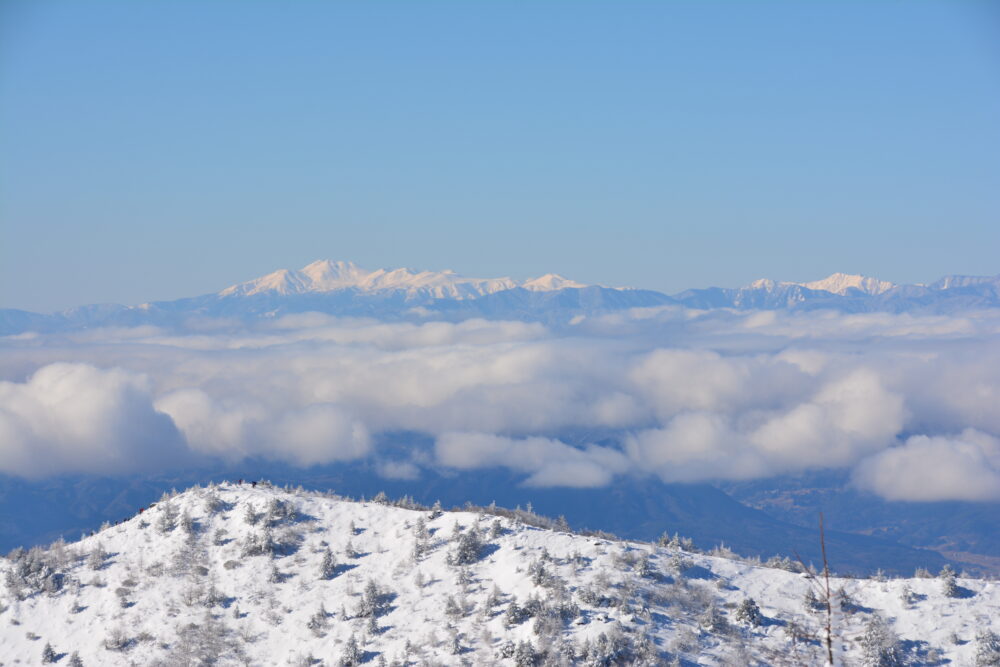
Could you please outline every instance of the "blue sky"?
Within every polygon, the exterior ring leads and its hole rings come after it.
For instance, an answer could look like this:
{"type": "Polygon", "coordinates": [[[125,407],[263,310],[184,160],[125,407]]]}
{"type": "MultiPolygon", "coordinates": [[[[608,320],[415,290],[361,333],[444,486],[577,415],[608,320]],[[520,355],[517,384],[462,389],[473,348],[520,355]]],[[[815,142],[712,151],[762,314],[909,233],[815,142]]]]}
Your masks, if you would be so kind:
{"type": "Polygon", "coordinates": [[[90,302],[136,302],[200,294],[283,267],[296,268],[318,258],[349,259],[367,267],[451,268],[470,275],[523,277],[553,271],[581,280],[675,291],[691,286],[736,285],[761,277],[807,281],[841,269],[904,282],[931,281],[946,273],[1000,273],[1000,14],[995,5],[971,2],[549,3],[89,2],[7,2],[0,4],[0,306],[43,311],[90,302]]]}

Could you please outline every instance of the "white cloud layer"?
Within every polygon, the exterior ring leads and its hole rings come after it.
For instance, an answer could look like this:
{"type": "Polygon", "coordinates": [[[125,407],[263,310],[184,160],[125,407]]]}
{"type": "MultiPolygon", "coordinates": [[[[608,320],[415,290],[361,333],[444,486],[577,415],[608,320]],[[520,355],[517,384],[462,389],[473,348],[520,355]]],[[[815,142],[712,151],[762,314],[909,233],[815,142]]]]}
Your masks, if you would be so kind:
{"type": "Polygon", "coordinates": [[[558,331],[535,324],[489,321],[386,323],[307,313],[246,329],[224,322],[200,322],[196,331],[165,331],[150,327],[0,339],[0,471],[35,476],[74,471],[125,472],[205,456],[234,460],[258,456],[305,465],[372,457],[385,477],[412,479],[429,463],[461,469],[504,466],[525,474],[530,485],[597,487],[622,474],[655,474],[666,480],[744,479],[825,467],[854,467],[856,483],[886,497],[914,500],[1000,497],[994,444],[1000,431],[1000,313],[980,313],[952,318],[881,314],[700,312],[671,307],[639,310],[577,321],[558,331]],[[380,433],[418,431],[435,437],[434,461],[382,458],[377,448],[380,433]],[[926,460],[940,473],[934,484],[893,478],[894,469],[920,480],[926,460]]]}
{"type": "Polygon", "coordinates": [[[171,419],[153,408],[148,378],[119,368],[102,370],[86,364],[54,363],[41,368],[25,383],[0,382],[0,471],[30,476],[41,476],[75,471],[116,473],[174,464],[187,457],[182,438],[171,419]]]}

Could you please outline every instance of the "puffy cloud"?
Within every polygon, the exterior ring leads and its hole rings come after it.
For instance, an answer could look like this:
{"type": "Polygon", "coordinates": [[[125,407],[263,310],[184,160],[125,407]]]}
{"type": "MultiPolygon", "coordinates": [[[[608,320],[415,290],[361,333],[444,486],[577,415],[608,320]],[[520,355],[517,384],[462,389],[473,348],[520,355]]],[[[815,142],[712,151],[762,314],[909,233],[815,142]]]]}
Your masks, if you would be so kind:
{"type": "Polygon", "coordinates": [[[629,466],[626,457],[621,452],[608,448],[589,445],[581,449],[553,439],[537,437],[517,439],[484,433],[451,433],[442,434],[435,443],[435,452],[439,462],[446,466],[461,469],[502,466],[529,473],[528,484],[539,486],[594,487],[607,485],[615,475],[626,471],[629,466]]]}
{"type": "Polygon", "coordinates": [[[267,405],[235,402],[219,403],[197,388],[170,393],[157,402],[157,407],[173,419],[193,449],[203,453],[232,459],[255,455],[289,461],[301,465],[308,465],[361,458],[371,451],[371,439],[367,427],[336,404],[321,403],[274,413],[267,405]]]}
{"type": "Polygon", "coordinates": [[[860,487],[874,492],[890,500],[917,501],[955,500],[982,501],[1000,500],[1000,439],[972,429],[968,429],[956,437],[939,436],[931,437],[921,435],[910,437],[904,445],[885,450],[863,461],[855,470],[854,481],[860,487]]]}
{"type": "Polygon", "coordinates": [[[799,404],[787,411],[769,418],[750,434],[749,440],[761,453],[780,467],[791,469],[814,467],[837,467],[853,464],[863,455],[890,445],[903,426],[904,410],[902,398],[884,388],[877,375],[868,369],[858,369],[823,386],[811,400],[799,404]]]}
{"type": "Polygon", "coordinates": [[[148,378],[119,368],[105,370],[86,364],[55,363],[41,368],[24,383],[0,382],[0,471],[27,476],[40,476],[70,471],[116,474],[173,465],[189,458],[183,441],[170,418],[154,409],[148,378]]]}
{"type": "Polygon", "coordinates": [[[666,481],[675,482],[701,481],[707,479],[743,479],[766,475],[770,472],[763,457],[746,441],[746,436],[735,431],[726,416],[705,412],[683,413],[673,418],[662,428],[642,430],[625,438],[624,447],[636,469],[655,473],[666,481]]]}

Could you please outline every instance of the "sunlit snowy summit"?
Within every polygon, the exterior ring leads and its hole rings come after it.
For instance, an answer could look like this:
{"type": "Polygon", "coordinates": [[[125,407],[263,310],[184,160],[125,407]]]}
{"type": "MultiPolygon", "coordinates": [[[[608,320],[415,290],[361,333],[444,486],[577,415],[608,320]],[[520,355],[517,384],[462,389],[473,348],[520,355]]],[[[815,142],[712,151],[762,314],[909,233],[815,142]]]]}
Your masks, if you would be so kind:
{"type": "Polygon", "coordinates": [[[422,296],[440,299],[459,299],[474,298],[519,287],[531,291],[551,291],[568,288],[582,288],[587,286],[551,273],[521,282],[508,278],[479,279],[463,277],[452,271],[414,271],[404,268],[389,270],[381,269],[370,271],[359,267],[351,262],[318,260],[297,271],[282,269],[259,278],[232,286],[221,291],[220,296],[249,296],[266,293],[281,295],[330,292],[337,290],[353,289],[365,293],[392,291],[404,292],[409,296],[422,296]]]}
{"type": "MultiPolygon", "coordinates": [[[[656,544],[620,541],[608,535],[573,535],[563,523],[518,510],[466,506],[461,512],[420,507],[405,499],[394,503],[381,494],[371,501],[350,501],[328,493],[229,483],[164,496],[155,506],[74,543],[12,552],[0,565],[0,664],[121,665],[813,665],[825,662],[826,582],[785,559],[767,563],[739,559],[725,548],[698,554],[686,539],[666,536],[656,544]]],[[[957,577],[948,570],[942,576],[907,579],[830,579],[831,634],[836,665],[993,665],[1000,655],[1000,584],[957,577]]]]}
{"type": "Polygon", "coordinates": [[[755,289],[773,291],[779,287],[794,286],[803,287],[813,291],[820,291],[843,296],[850,294],[852,290],[862,294],[871,295],[881,294],[895,287],[893,283],[866,276],[841,273],[837,272],[821,280],[806,282],[778,282],[768,279],[761,279],[753,282],[745,289],[755,289]]]}

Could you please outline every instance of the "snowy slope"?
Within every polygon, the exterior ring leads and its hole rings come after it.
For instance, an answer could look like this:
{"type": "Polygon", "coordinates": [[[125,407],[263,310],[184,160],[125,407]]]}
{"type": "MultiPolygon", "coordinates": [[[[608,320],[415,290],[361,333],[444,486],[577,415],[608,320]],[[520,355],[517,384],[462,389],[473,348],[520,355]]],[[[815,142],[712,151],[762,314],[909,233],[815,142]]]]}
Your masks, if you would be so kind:
{"type": "MultiPolygon", "coordinates": [[[[40,664],[47,643],[59,664],[110,665],[252,664],[356,664],[671,664],[823,664],[819,635],[823,614],[804,609],[803,597],[815,584],[804,575],[729,558],[685,552],[680,545],[653,546],[533,527],[513,518],[470,511],[436,513],[375,502],[351,502],[329,495],[227,484],[168,497],[142,514],[72,544],[17,554],[0,562],[0,665],[40,664]],[[755,598],[763,618],[756,626],[737,610],[747,597],[755,598]],[[327,549],[337,563],[322,567],[327,549]]],[[[832,580],[850,599],[844,610],[835,603],[834,625],[836,664],[861,664],[865,645],[894,649],[914,664],[974,664],[977,631],[1000,631],[1000,584],[960,578],[959,598],[945,596],[939,578],[904,580],[832,580]],[[879,633],[866,628],[878,614],[891,630],[879,633]]]]}

